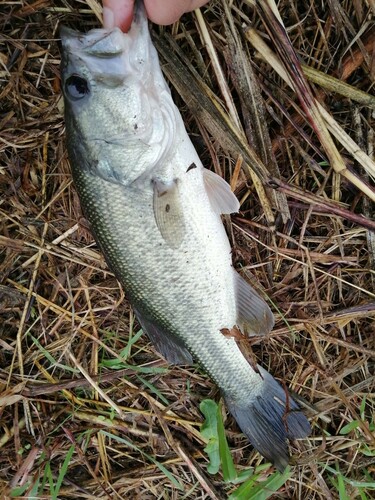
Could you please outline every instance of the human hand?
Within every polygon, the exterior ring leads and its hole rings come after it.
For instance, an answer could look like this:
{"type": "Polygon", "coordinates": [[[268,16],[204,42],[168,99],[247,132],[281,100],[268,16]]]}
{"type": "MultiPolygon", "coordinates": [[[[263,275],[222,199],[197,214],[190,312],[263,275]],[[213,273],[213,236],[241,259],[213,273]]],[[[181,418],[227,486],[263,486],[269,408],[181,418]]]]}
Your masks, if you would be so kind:
{"type": "MultiPolygon", "coordinates": [[[[205,4],[209,0],[144,0],[144,4],[148,18],[155,23],[163,25],[171,24],[179,19],[184,13],[189,12],[205,4]]],[[[116,26],[126,33],[129,29],[133,18],[134,6],[134,0],[103,0],[103,22],[104,28],[110,29],[116,26]]]]}

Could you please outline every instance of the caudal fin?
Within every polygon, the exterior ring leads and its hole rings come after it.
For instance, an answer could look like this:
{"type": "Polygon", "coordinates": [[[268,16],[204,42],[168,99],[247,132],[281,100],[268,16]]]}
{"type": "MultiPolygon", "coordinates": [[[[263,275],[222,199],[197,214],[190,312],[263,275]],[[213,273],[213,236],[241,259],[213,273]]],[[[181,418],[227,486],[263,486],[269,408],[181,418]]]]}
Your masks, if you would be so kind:
{"type": "Polygon", "coordinates": [[[280,472],[284,471],[289,462],[288,439],[297,439],[306,437],[311,431],[310,424],[296,403],[286,395],[285,391],[267,371],[258,366],[261,375],[263,379],[261,392],[248,403],[235,401],[228,395],[224,395],[228,409],[236,420],[243,433],[247,436],[252,445],[267,459],[271,461],[280,472]]]}

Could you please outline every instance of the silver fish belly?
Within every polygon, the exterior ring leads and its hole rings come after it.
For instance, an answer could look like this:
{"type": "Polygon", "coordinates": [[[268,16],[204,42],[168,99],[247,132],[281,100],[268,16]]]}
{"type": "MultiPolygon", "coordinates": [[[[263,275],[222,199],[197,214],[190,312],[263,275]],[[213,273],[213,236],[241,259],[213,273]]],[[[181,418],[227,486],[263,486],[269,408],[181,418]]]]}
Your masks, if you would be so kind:
{"type": "Polygon", "coordinates": [[[84,212],[110,267],[123,285],[140,323],[158,351],[171,363],[192,363],[193,359],[199,362],[220,388],[228,408],[245,434],[262,455],[273,462],[280,471],[288,464],[289,457],[287,440],[305,437],[310,431],[309,423],[298,407],[269,373],[260,367],[253,368],[242,355],[234,338],[223,335],[223,330],[237,327],[247,334],[266,334],[273,328],[274,320],[268,305],[232,268],[230,246],[219,214],[237,212],[240,207],[228,184],[220,177],[204,168],[189,138],[161,71],[156,51],[152,44],[144,11],[140,5],[129,33],[124,34],[118,29],[110,30],[98,29],[82,34],[66,28],[62,28],[62,77],[68,150],[74,179],[84,212]]]}

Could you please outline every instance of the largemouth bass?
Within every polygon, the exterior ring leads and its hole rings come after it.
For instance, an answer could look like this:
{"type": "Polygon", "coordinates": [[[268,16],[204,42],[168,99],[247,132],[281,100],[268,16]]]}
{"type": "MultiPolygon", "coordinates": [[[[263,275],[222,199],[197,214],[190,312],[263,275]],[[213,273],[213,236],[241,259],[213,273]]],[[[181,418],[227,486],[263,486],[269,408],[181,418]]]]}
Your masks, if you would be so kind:
{"type": "Polygon", "coordinates": [[[93,29],[85,35],[64,27],[61,31],[62,43],[62,82],[68,150],[74,180],[86,217],[110,267],[124,287],[141,325],[159,352],[171,363],[182,364],[198,362],[218,385],[229,410],[254,447],[280,470],[285,468],[289,461],[288,439],[304,438],[310,431],[309,423],[296,404],[268,372],[259,366],[251,366],[239,350],[235,338],[226,334],[236,327],[246,334],[267,334],[274,326],[274,317],[268,305],[232,267],[230,246],[220,215],[239,211],[239,203],[226,182],[219,176],[204,168],[190,140],[161,71],[157,54],[150,37],[147,19],[142,5],[138,5],[130,32],[124,35],[120,30],[93,29]]]}

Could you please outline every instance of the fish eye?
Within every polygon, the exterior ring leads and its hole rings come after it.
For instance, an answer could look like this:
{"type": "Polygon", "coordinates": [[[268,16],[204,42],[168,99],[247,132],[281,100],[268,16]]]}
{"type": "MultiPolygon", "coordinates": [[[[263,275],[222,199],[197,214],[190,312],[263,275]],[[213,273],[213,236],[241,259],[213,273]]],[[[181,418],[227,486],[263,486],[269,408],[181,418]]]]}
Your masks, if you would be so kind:
{"type": "Polygon", "coordinates": [[[65,85],[65,90],[67,94],[71,99],[75,100],[79,100],[83,98],[90,93],[89,86],[87,80],[77,75],[74,74],[67,78],[65,85]]]}

